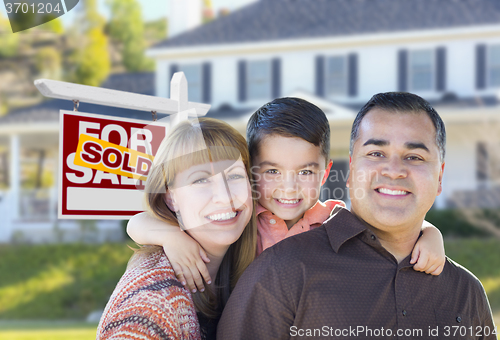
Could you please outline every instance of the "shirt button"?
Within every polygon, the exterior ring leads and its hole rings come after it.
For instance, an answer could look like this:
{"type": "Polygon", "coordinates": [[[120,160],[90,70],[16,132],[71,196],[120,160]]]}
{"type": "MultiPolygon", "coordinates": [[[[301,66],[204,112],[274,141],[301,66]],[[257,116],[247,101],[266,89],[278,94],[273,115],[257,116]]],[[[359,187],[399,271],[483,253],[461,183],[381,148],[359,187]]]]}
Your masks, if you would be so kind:
{"type": "Polygon", "coordinates": [[[274,219],[270,219],[270,221],[269,222],[274,225],[275,223],[276,225],[276,220],[274,219]]]}
{"type": "Polygon", "coordinates": [[[456,319],[456,320],[459,324],[462,320],[460,316],[459,315],[456,319]]]}
{"type": "Polygon", "coordinates": [[[406,316],[407,314],[406,310],[403,310],[402,313],[403,316],[406,316]]]}
{"type": "Polygon", "coordinates": [[[371,235],[371,239],[374,240],[376,239],[375,235],[371,235]]]}

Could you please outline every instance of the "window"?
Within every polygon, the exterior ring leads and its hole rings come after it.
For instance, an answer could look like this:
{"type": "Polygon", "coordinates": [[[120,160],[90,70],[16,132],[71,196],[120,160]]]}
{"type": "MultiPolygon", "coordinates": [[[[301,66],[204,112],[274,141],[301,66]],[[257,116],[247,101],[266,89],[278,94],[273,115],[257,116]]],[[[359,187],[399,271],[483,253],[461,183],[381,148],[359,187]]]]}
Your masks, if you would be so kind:
{"type": "Polygon", "coordinates": [[[490,46],[489,51],[488,59],[489,73],[489,83],[491,87],[500,87],[500,45],[492,45],[494,46],[490,46]]]}
{"type": "Polygon", "coordinates": [[[417,50],[411,52],[410,55],[409,73],[410,75],[410,89],[414,91],[434,90],[433,73],[433,65],[434,55],[433,50],[417,50]]]}
{"type": "Polygon", "coordinates": [[[178,70],[184,72],[186,78],[188,83],[188,101],[193,102],[202,102],[202,70],[201,65],[195,64],[188,64],[184,65],[180,65],[178,70]]]}
{"type": "Polygon", "coordinates": [[[347,91],[347,62],[345,56],[334,56],[327,58],[326,69],[326,95],[329,96],[342,95],[346,95],[347,91]]]}
{"type": "Polygon", "coordinates": [[[267,99],[271,98],[271,65],[270,61],[248,61],[246,78],[247,80],[247,100],[254,100],[267,99]]]}

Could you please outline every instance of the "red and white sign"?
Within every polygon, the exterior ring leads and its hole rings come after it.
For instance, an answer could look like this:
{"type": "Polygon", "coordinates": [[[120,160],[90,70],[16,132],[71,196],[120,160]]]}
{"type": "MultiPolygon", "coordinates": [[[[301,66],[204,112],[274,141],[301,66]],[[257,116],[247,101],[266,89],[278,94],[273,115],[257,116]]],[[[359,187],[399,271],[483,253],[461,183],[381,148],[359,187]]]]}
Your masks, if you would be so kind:
{"type": "Polygon", "coordinates": [[[165,124],[85,113],[61,110],[60,127],[59,174],[59,218],[74,219],[126,219],[144,210],[143,205],[143,194],[144,184],[155,154],[166,134],[165,124]]]}

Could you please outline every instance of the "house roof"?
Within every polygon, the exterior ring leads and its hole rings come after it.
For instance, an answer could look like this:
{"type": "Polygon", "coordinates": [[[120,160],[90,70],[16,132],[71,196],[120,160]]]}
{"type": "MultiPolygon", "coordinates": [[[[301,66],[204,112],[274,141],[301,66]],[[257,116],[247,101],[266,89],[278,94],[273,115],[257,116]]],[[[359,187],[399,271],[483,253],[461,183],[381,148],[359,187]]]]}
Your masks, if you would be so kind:
{"type": "Polygon", "coordinates": [[[243,43],[306,38],[315,38],[421,30],[500,24],[500,1],[495,0],[329,0],[261,0],[209,23],[156,44],[153,49],[222,44],[243,43]]]}
{"type": "MultiPolygon", "coordinates": [[[[38,104],[10,111],[4,116],[0,118],[0,125],[26,123],[25,124],[59,122],[59,110],[73,110],[73,104],[70,100],[53,99],[49,99],[38,104]]],[[[111,89],[149,95],[154,95],[155,75],[153,72],[143,72],[141,73],[133,73],[111,74],[108,78],[100,87],[111,89]]],[[[135,119],[151,119],[151,115],[146,112],[99,105],[86,103],[80,103],[78,110],[82,112],[89,112],[112,116],[125,117],[135,119]]]]}

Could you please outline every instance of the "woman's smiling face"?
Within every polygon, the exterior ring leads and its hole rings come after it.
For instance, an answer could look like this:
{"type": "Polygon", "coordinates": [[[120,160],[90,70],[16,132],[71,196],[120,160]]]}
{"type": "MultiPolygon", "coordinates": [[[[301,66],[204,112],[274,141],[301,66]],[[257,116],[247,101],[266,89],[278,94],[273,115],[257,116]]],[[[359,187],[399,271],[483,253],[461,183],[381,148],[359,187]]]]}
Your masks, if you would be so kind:
{"type": "Polygon", "coordinates": [[[251,217],[253,207],[251,190],[244,162],[240,160],[225,160],[192,166],[176,175],[173,183],[170,187],[166,197],[169,208],[177,213],[184,229],[206,250],[210,252],[210,248],[215,250],[222,247],[227,248],[239,238],[251,217]]]}

